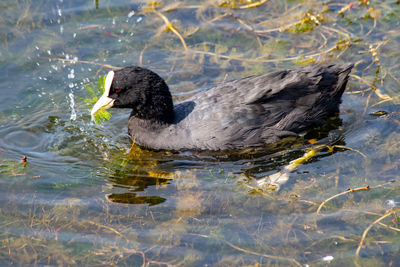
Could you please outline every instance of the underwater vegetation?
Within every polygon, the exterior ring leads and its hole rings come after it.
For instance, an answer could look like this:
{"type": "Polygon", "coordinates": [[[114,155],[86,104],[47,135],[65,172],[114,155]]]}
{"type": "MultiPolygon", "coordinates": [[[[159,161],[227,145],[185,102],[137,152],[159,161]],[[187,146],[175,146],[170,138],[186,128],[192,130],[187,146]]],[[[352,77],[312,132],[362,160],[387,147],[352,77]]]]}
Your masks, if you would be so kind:
{"type": "Polygon", "coordinates": [[[0,98],[0,265],[131,266],[337,266],[395,266],[400,260],[400,188],[399,184],[400,168],[400,4],[398,0],[367,1],[266,0],[150,1],[39,1],[23,0],[0,3],[0,91],[8,98],[0,98]],[[92,123],[89,110],[104,90],[104,75],[110,70],[129,65],[145,66],[159,73],[170,86],[175,102],[220,82],[275,70],[329,62],[340,64],[355,63],[338,117],[329,120],[326,126],[309,132],[300,139],[269,147],[263,151],[244,150],[239,153],[174,153],[141,149],[127,137],[126,121],[129,113],[104,109],[92,123]],[[279,181],[283,174],[288,175],[287,183],[260,187],[258,181],[273,177],[279,181]]]}

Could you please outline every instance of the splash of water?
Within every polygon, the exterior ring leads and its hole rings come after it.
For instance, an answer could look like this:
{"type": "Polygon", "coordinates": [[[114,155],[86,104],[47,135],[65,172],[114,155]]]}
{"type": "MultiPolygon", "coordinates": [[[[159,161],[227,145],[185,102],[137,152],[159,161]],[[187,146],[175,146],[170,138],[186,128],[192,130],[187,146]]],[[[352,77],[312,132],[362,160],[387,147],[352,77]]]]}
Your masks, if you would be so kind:
{"type": "Polygon", "coordinates": [[[77,116],[75,108],[75,104],[74,95],[72,91],[71,91],[69,95],[70,101],[71,114],[70,119],[71,121],[75,121],[77,116]]]}

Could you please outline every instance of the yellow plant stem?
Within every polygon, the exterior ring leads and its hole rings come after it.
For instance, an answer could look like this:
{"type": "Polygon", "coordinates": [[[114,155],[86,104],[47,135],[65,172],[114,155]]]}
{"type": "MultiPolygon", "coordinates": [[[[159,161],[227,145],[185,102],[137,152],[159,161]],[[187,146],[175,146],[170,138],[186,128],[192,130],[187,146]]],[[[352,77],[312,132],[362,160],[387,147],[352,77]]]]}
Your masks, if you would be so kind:
{"type": "Polygon", "coordinates": [[[167,28],[172,31],[175,35],[177,35],[181,42],[184,48],[185,52],[189,51],[188,50],[186,43],[183,37],[182,36],[172,24],[168,19],[166,16],[165,16],[160,12],[156,10],[154,6],[152,6],[152,12],[153,12],[161,18],[165,23],[167,28]]]}
{"type": "Polygon", "coordinates": [[[261,5],[267,2],[269,0],[261,0],[261,1],[253,3],[247,5],[239,6],[238,8],[240,9],[244,9],[256,7],[261,5]]]}
{"type": "Polygon", "coordinates": [[[353,189],[351,188],[345,191],[335,195],[323,201],[318,208],[316,212],[317,215],[320,214],[320,211],[325,204],[329,201],[342,195],[343,195],[354,192],[361,191],[366,191],[370,190],[370,187],[368,185],[366,186],[353,189]]]}

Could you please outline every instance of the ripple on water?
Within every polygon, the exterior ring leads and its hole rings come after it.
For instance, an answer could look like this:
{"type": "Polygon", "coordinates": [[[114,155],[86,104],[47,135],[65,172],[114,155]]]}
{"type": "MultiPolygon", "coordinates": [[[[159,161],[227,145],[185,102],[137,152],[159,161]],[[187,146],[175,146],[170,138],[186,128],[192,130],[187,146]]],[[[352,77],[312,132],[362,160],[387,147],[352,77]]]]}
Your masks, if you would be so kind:
{"type": "Polygon", "coordinates": [[[8,133],[4,136],[4,142],[6,146],[16,148],[21,148],[30,150],[34,150],[39,146],[41,138],[33,133],[22,129],[20,130],[12,131],[8,133]]]}

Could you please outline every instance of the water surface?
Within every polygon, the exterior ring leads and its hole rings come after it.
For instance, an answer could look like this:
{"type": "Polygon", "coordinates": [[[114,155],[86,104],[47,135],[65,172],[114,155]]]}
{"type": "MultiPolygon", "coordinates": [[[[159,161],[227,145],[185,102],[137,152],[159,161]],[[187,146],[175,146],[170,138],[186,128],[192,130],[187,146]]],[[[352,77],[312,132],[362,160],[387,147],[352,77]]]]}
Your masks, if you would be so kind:
{"type": "Polygon", "coordinates": [[[400,6],[398,1],[297,1],[275,0],[257,2],[227,1],[166,1],[162,2],[118,1],[5,1],[0,4],[0,265],[90,265],[153,266],[176,265],[186,266],[299,265],[394,266],[400,262],[399,220],[400,108],[400,6]],[[355,63],[339,116],[331,119],[326,127],[312,131],[299,140],[256,152],[249,151],[214,153],[183,152],[179,153],[146,151],[132,145],[127,134],[128,110],[112,110],[112,119],[99,125],[92,124],[84,98],[90,97],[85,86],[96,83],[99,76],[107,73],[110,69],[134,64],[153,69],[167,80],[176,101],[225,80],[310,64],[314,62],[355,63]],[[256,187],[256,180],[278,172],[312,148],[318,153],[296,169],[278,192],[256,187]]]}

